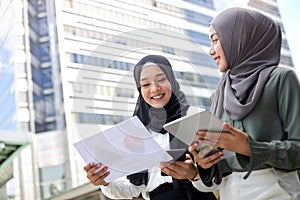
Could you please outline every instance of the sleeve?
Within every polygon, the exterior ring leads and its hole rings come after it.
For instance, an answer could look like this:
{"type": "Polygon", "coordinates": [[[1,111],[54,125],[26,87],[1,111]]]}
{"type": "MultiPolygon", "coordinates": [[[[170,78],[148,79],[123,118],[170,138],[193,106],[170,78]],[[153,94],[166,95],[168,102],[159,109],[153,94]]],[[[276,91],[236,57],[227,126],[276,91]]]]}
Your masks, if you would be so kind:
{"type": "Polygon", "coordinates": [[[191,181],[194,187],[198,190],[204,192],[212,192],[218,190],[222,183],[220,184],[216,184],[213,180],[209,185],[203,181],[203,177],[201,177],[201,173],[199,170],[200,178],[200,179],[196,181],[191,181]]]}
{"type": "Polygon", "coordinates": [[[111,182],[110,182],[108,186],[100,186],[100,188],[104,195],[111,199],[131,199],[135,197],[139,197],[141,193],[145,191],[145,185],[137,186],[134,185],[130,183],[130,182],[126,177],[122,177],[120,178],[115,180],[111,182]]]}
{"type": "Polygon", "coordinates": [[[285,134],[282,140],[274,140],[270,142],[258,142],[249,137],[249,144],[251,153],[249,167],[248,165],[250,171],[261,164],[268,165],[274,168],[284,170],[291,171],[296,170],[300,168],[300,100],[300,86],[299,81],[294,71],[290,70],[284,74],[282,79],[279,83],[278,92],[277,96],[278,100],[279,115],[282,123],[283,130],[285,134]]]}

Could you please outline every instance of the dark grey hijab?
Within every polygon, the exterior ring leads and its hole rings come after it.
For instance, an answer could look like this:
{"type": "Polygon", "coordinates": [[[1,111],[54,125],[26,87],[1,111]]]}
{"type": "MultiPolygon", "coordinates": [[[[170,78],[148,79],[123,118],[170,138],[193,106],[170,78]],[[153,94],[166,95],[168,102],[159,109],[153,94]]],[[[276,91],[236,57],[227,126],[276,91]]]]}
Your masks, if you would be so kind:
{"type": "Polygon", "coordinates": [[[258,12],[250,9],[233,7],[221,12],[211,23],[217,34],[223,48],[229,68],[226,73],[223,74],[211,106],[211,112],[220,118],[225,110],[232,120],[240,120],[250,113],[258,101],[271,72],[278,65],[280,60],[281,40],[281,32],[280,28],[273,20],[258,12]]]}
{"type": "Polygon", "coordinates": [[[180,89],[179,83],[176,80],[174,72],[170,63],[167,58],[160,55],[147,55],[138,62],[134,68],[134,76],[137,87],[140,94],[138,98],[134,114],[138,116],[145,126],[154,131],[159,132],[163,134],[167,132],[162,128],[164,124],[186,115],[189,105],[184,94],[180,89]],[[141,94],[140,75],[142,70],[147,63],[153,63],[150,65],[156,65],[162,69],[165,74],[171,85],[172,93],[171,97],[169,101],[165,107],[161,108],[155,108],[146,103],[144,99],[141,94]]]}
{"type": "MultiPolygon", "coordinates": [[[[134,67],[134,76],[139,95],[134,113],[134,115],[138,116],[142,123],[148,128],[159,133],[164,134],[167,132],[163,128],[164,124],[186,115],[189,105],[183,92],[180,90],[180,86],[175,77],[175,75],[171,65],[167,58],[163,56],[159,55],[147,55],[140,60],[134,67]],[[142,69],[150,63],[152,65],[156,65],[162,69],[165,74],[171,85],[172,93],[171,97],[168,103],[162,108],[155,108],[146,103],[141,93],[140,76],[142,69]]],[[[143,184],[147,185],[148,181],[148,170],[141,172],[129,175],[126,177],[135,185],[139,185],[143,184]]],[[[171,135],[170,136],[170,148],[187,148],[187,146],[183,143],[171,135]]],[[[178,181],[173,180],[173,184],[178,183],[178,181]]]]}

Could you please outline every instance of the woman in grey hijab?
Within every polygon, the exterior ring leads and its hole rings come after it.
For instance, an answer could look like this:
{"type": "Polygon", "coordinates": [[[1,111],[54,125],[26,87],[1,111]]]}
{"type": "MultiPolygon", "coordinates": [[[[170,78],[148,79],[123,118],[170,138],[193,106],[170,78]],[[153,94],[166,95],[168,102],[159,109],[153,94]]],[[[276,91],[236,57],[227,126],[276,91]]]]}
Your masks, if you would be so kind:
{"type": "Polygon", "coordinates": [[[198,142],[189,148],[197,162],[201,180],[192,183],[202,191],[211,191],[219,189],[221,200],[250,199],[262,200],[269,199],[300,199],[300,185],[297,171],[300,167],[300,88],[299,81],[293,70],[278,66],[280,59],[281,42],[282,40],[280,26],[271,19],[257,11],[237,7],[227,9],[215,17],[209,27],[209,37],[211,41],[211,45],[209,53],[213,58],[219,67],[219,71],[223,74],[217,89],[212,98],[211,113],[224,121],[222,133],[214,133],[201,130],[197,132],[198,142]],[[195,151],[200,142],[233,152],[227,156],[224,150],[209,156],[203,156],[213,148],[211,146],[199,152],[195,151]],[[220,134],[218,138],[214,136],[220,134]]]}

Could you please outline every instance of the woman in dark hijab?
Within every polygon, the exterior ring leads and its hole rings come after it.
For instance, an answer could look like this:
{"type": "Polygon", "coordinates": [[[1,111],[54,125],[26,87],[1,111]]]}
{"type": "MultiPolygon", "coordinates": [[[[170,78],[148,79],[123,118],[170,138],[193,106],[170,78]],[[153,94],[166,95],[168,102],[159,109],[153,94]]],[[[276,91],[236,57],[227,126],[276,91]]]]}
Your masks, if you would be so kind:
{"type": "Polygon", "coordinates": [[[229,8],[215,17],[209,27],[209,36],[211,43],[210,54],[219,67],[219,71],[223,73],[220,83],[212,99],[211,112],[225,122],[223,126],[224,130],[217,141],[213,140],[213,135],[218,133],[211,133],[204,131],[198,131],[199,142],[203,142],[235,153],[228,156],[223,152],[219,152],[210,156],[204,157],[209,148],[196,153],[197,143],[189,148],[196,160],[201,179],[193,185],[201,190],[210,191],[220,189],[220,200],[251,199],[263,200],[268,199],[300,199],[300,185],[296,170],[300,168],[300,90],[299,81],[293,70],[278,66],[280,60],[281,40],[281,33],[280,26],[271,19],[257,11],[244,8],[229,8]]]}
{"type": "MultiPolygon", "coordinates": [[[[189,147],[175,138],[162,128],[164,124],[186,115],[190,106],[187,102],[185,96],[181,91],[178,83],[176,79],[171,65],[165,57],[157,55],[148,55],[141,59],[136,65],[134,69],[134,76],[139,95],[134,113],[142,122],[149,131],[152,136],[162,148],[167,149],[187,148],[189,147]]],[[[172,163],[177,167],[172,172],[173,177],[169,176],[162,176],[159,166],[149,170],[138,173],[106,183],[105,179],[108,175],[108,170],[106,166],[99,173],[94,175],[94,171],[102,166],[91,163],[84,167],[90,181],[93,185],[100,185],[102,192],[111,199],[129,199],[142,195],[143,199],[158,200],[202,200],[215,200],[216,198],[213,192],[201,192],[192,185],[191,180],[195,180],[196,175],[198,175],[197,169],[190,155],[187,153],[185,161],[176,161],[172,163]]]]}

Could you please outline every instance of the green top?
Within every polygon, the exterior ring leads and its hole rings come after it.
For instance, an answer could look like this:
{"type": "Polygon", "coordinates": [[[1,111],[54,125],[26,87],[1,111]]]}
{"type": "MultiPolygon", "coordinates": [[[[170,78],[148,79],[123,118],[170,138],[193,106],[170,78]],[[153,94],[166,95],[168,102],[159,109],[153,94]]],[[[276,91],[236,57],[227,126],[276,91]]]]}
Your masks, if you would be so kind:
{"type": "Polygon", "coordinates": [[[255,107],[246,117],[239,121],[231,120],[227,114],[223,114],[222,120],[229,123],[233,126],[245,132],[249,135],[250,157],[237,154],[226,159],[228,167],[224,161],[220,163],[223,173],[229,170],[236,171],[249,171],[273,167],[277,169],[292,171],[300,168],[300,88],[299,81],[295,73],[291,69],[279,67],[272,72],[260,98],[255,107]]]}

